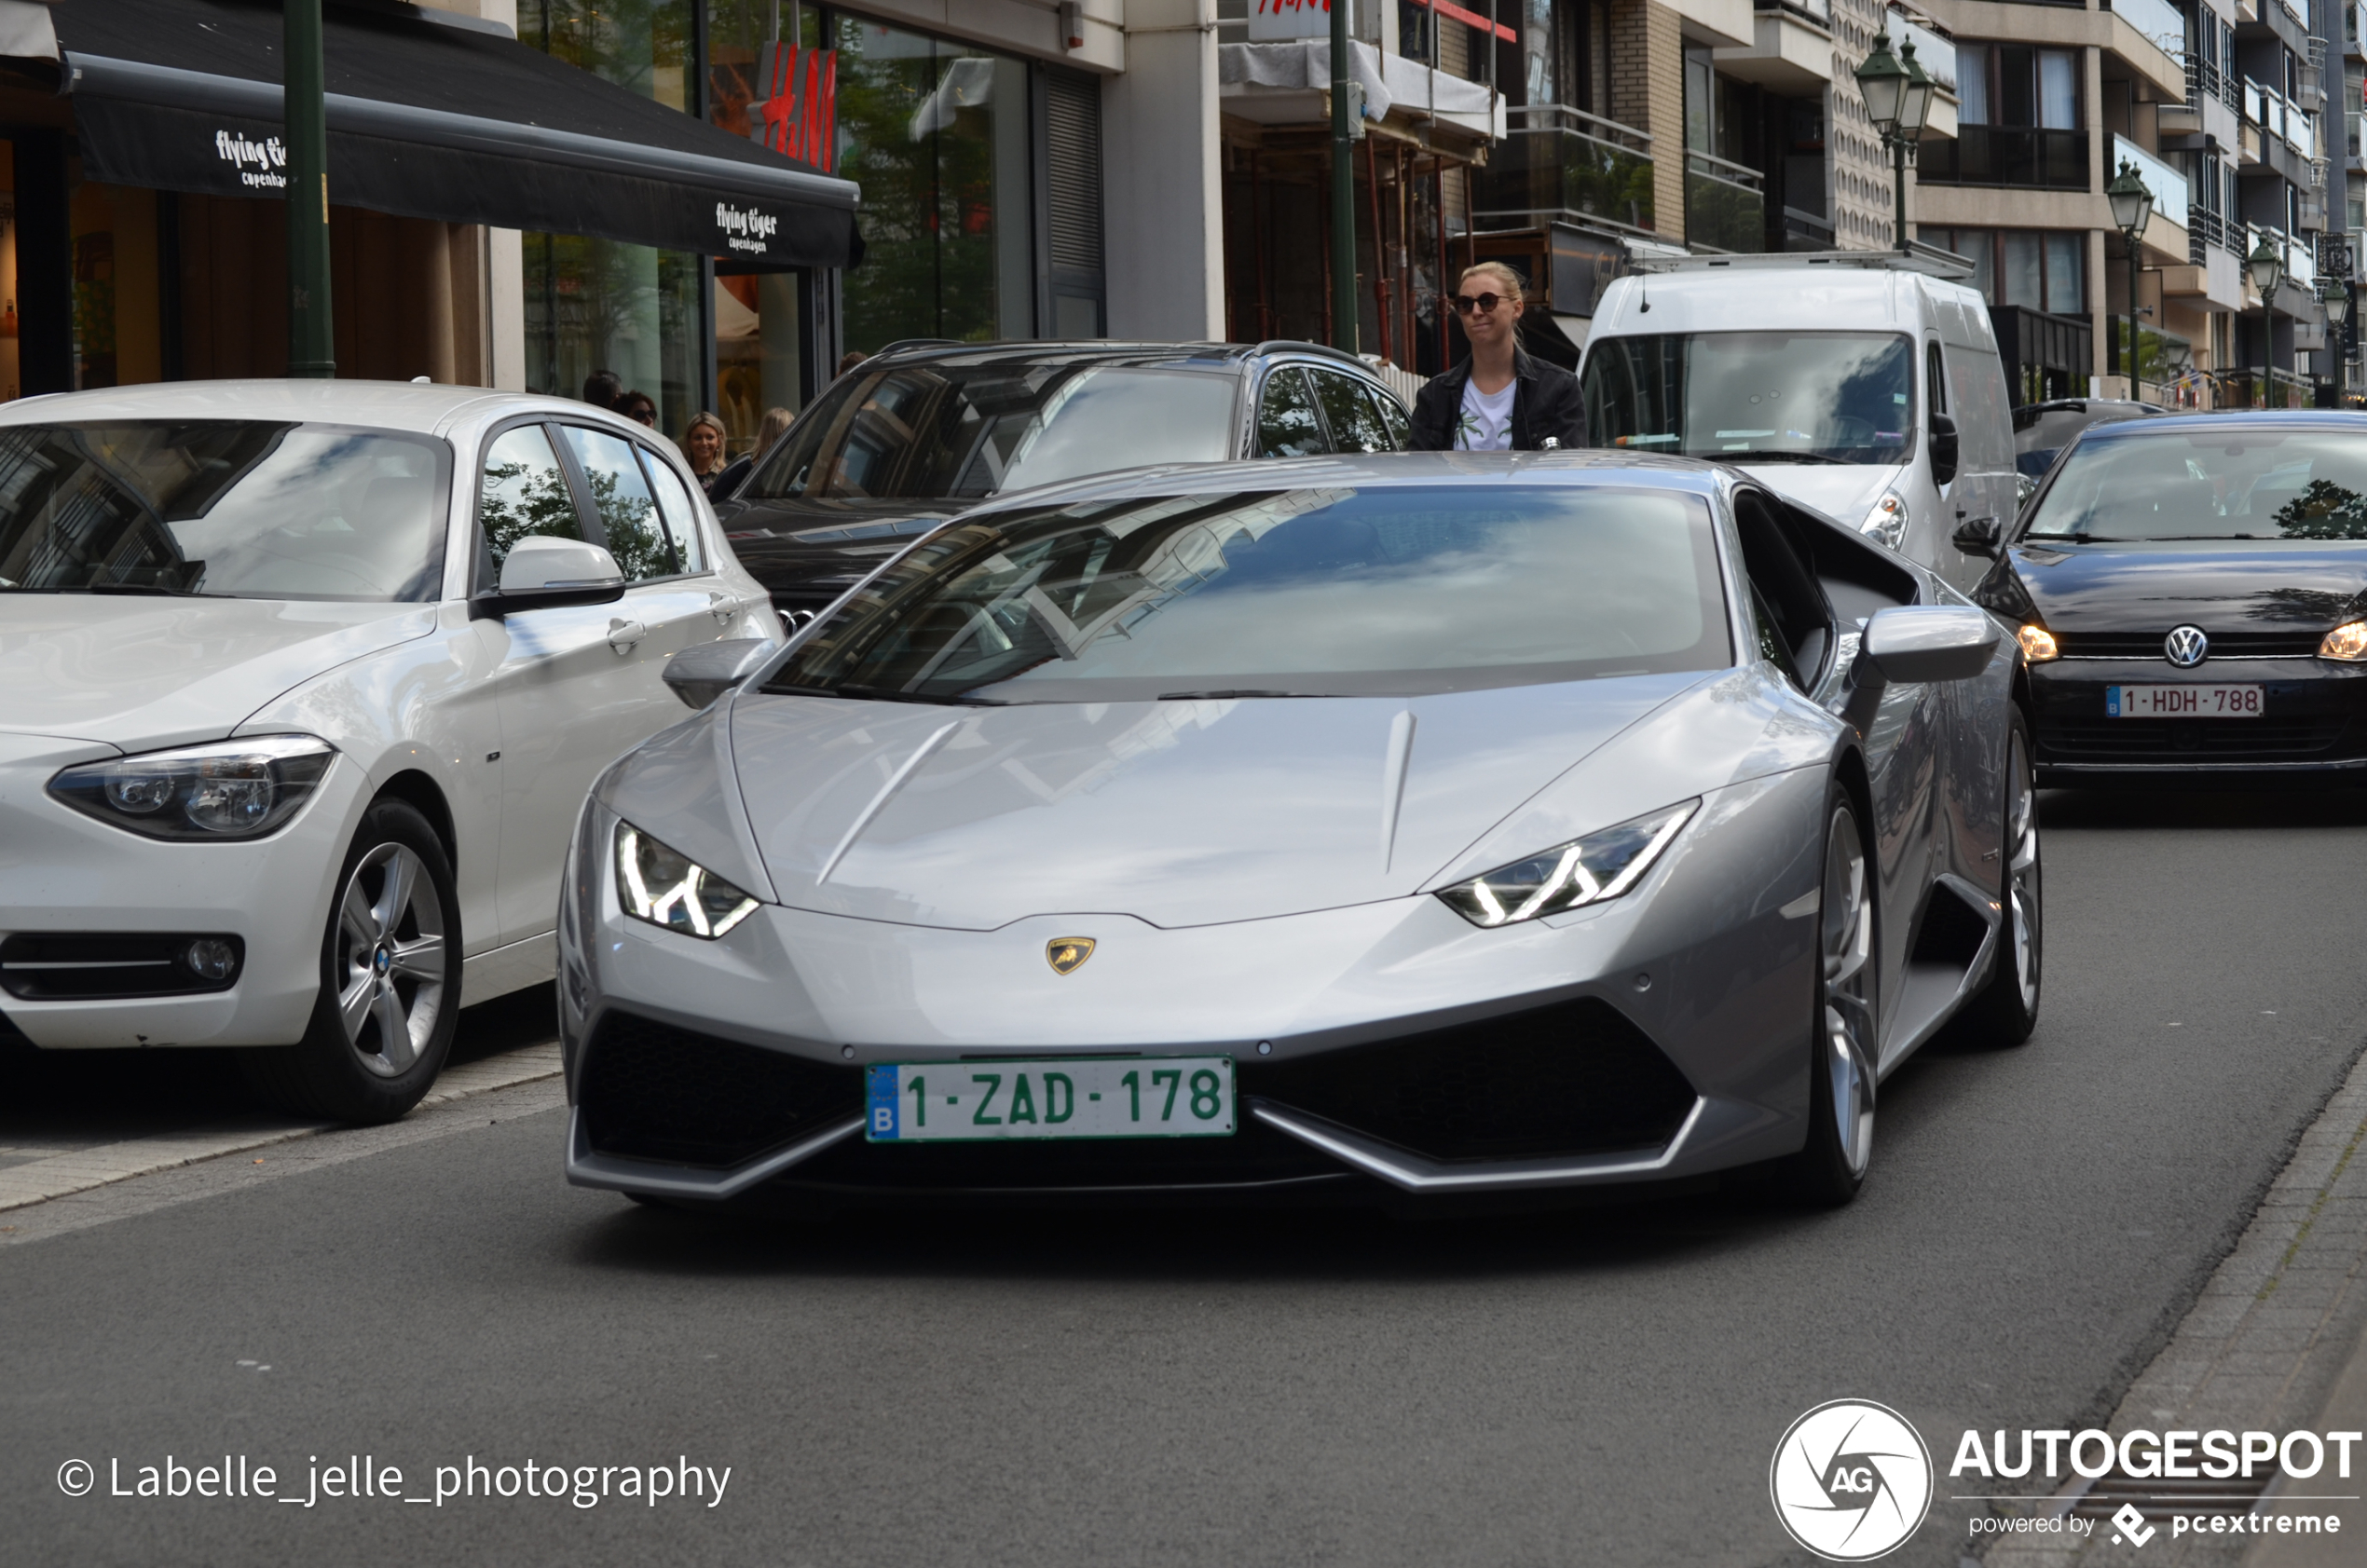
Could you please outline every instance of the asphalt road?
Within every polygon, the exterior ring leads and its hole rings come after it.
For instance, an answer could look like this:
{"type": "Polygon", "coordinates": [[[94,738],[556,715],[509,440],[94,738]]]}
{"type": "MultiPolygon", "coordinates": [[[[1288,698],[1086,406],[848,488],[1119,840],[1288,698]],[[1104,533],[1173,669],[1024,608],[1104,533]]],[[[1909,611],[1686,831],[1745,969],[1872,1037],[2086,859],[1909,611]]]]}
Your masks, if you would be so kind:
{"type": "MultiPolygon", "coordinates": [[[[1964,1427],[2077,1426],[2102,1416],[2176,1322],[2367,1035],[2367,967],[2359,964],[2358,867],[2367,863],[2367,794],[2301,797],[2047,796],[2048,996],[2038,1037],[2008,1054],[1936,1045],[1884,1086],[1873,1179],[1851,1209],[1803,1216],[1745,1191],[1617,1209],[1431,1224],[1340,1215],[961,1214],[773,1228],[650,1211],[559,1180],[560,1114],[469,1116],[466,1130],[0,1250],[0,1559],[29,1563],[347,1562],[1251,1564],[1757,1563],[1795,1560],[1766,1498],[1770,1452],[1798,1413],[1843,1395],[1891,1404],[1937,1444],[1964,1427]],[[731,1467],[721,1501],[323,1498],[312,1508],[239,1499],[110,1497],[168,1453],[274,1464],[280,1491],[304,1494],[308,1458],[369,1453],[425,1496],[445,1465],[731,1467]],[[98,1466],[90,1495],[63,1495],[57,1469],[75,1457],[98,1466]]],[[[1956,1564],[1965,1547],[1963,1506],[1945,1503],[1896,1561],[1956,1564]]]]}

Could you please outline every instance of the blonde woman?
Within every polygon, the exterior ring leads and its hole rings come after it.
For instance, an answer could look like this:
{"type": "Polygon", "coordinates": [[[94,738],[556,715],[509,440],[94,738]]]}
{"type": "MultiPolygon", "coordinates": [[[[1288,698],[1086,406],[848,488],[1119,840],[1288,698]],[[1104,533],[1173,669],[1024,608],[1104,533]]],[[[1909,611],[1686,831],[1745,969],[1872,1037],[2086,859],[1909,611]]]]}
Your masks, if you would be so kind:
{"type": "Polygon", "coordinates": [[[1485,260],[1465,270],[1450,304],[1471,349],[1468,359],[1427,383],[1417,396],[1412,417],[1412,446],[1418,450],[1532,450],[1583,447],[1586,443],[1586,421],[1582,395],[1576,377],[1519,349],[1516,326],[1525,309],[1521,280],[1507,264],[1485,260]]]}
{"type": "Polygon", "coordinates": [[[721,420],[712,413],[703,411],[692,417],[686,429],[681,449],[694,474],[711,499],[716,498],[717,482],[727,467],[726,448],[728,433],[721,420]]]}

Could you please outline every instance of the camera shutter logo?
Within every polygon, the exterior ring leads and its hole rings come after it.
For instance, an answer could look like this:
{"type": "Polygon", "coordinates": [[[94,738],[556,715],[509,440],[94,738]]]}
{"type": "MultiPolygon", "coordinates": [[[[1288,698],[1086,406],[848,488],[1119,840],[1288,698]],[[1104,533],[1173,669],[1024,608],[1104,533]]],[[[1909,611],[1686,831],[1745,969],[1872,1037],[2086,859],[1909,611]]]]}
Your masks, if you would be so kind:
{"type": "Polygon", "coordinates": [[[1798,1544],[1828,1561],[1863,1561],[1884,1556],[1909,1539],[1926,1517],[1934,1489],[1934,1471],[1928,1451],[1913,1426],[1895,1411],[1866,1400],[1836,1400],[1814,1408],[1795,1421],[1777,1445],[1770,1471],[1771,1497],[1779,1520],[1798,1544]]]}

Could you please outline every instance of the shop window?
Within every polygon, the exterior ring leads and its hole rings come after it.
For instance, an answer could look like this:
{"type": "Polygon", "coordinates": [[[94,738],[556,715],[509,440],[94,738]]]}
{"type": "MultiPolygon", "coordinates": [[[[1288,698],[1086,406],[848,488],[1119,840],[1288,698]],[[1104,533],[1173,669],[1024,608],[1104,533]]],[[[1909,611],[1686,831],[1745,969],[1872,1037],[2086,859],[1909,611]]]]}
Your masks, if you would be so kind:
{"type": "Polygon", "coordinates": [[[850,17],[831,17],[831,42],[838,52],[838,173],[862,185],[867,260],[844,278],[846,346],[868,352],[896,339],[921,337],[978,341],[1033,336],[1035,312],[1029,70],[1018,61],[850,17]]]}

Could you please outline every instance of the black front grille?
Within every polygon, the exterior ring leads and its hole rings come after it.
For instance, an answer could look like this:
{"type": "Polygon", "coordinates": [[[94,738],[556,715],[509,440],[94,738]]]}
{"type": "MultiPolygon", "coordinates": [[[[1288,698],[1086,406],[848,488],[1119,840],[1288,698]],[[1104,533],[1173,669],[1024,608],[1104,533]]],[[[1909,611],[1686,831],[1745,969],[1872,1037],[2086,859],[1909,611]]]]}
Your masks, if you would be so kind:
{"type": "Polygon", "coordinates": [[[1238,1068],[1239,1089],[1439,1161],[1482,1161],[1661,1148],[1672,1139],[1697,1098],[1686,1078],[1640,1029],[1605,1001],[1588,998],[1382,1043],[1280,1063],[1243,1061],[1238,1068]]]}
{"type": "MultiPolygon", "coordinates": [[[[2315,655],[2322,639],[2323,632],[2219,632],[2207,629],[2210,660],[2315,655]]],[[[2065,656],[2157,661],[2168,663],[2165,644],[2169,626],[2154,633],[2057,633],[2059,650],[2065,656]]]]}
{"type": "Polygon", "coordinates": [[[1130,1189],[1200,1190],[1329,1184],[1348,1175],[1336,1160],[1242,1113],[1231,1137],[952,1142],[868,1142],[858,1134],[785,1172],[784,1185],[901,1194],[1123,1193],[1130,1189]]]}
{"type": "Polygon", "coordinates": [[[21,1000],[99,1000],[210,993],[234,986],[243,961],[243,941],[236,936],[198,934],[131,934],[18,933],[0,942],[0,989],[21,1000]],[[228,972],[215,976],[201,975],[190,967],[190,945],[200,941],[228,945],[228,972]]]}
{"type": "Polygon", "coordinates": [[[612,1011],[602,1017],[586,1047],[579,1099],[591,1146],[598,1153],[713,1167],[732,1167],[863,1111],[861,1069],[829,1065],[612,1011]]]}
{"type": "Polygon", "coordinates": [[[2341,741],[2347,720],[2339,716],[2319,717],[2169,720],[2143,719],[2041,719],[2038,739],[2041,761],[2254,761],[2305,760],[2323,756],[2341,741]]]}

